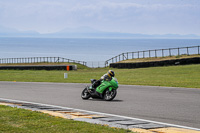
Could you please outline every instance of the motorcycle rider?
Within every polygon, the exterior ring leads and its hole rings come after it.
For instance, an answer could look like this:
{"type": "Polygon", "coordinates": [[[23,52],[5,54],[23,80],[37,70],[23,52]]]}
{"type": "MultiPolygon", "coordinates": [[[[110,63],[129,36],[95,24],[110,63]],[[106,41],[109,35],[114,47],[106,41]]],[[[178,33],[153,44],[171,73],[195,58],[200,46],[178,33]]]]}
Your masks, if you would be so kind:
{"type": "Polygon", "coordinates": [[[113,79],[111,78],[115,76],[115,75],[114,71],[110,70],[108,72],[102,76],[99,80],[95,81],[92,85],[92,89],[94,89],[94,90],[100,85],[102,80],[106,81],[110,81],[113,79]]]}

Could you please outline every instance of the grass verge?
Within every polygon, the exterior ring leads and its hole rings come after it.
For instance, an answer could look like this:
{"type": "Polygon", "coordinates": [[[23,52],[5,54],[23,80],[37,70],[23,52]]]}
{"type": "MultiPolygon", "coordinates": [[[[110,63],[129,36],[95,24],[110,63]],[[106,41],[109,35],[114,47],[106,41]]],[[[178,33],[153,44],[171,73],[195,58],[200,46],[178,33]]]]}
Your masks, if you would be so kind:
{"type": "Polygon", "coordinates": [[[0,105],[0,132],[4,132],[4,133],[8,132],[23,133],[21,132],[32,133],[36,132],[39,133],[53,133],[57,132],[62,133],[78,133],[76,132],[85,133],[123,133],[130,132],[129,130],[117,129],[99,125],[95,124],[91,124],[84,122],[82,122],[55,117],[45,114],[33,111],[30,111],[23,109],[14,108],[6,106],[0,105]]]}
{"type": "Polygon", "coordinates": [[[140,58],[136,59],[138,58],[125,60],[118,62],[119,63],[131,63],[144,62],[148,62],[161,61],[168,60],[183,59],[196,57],[200,57],[200,55],[194,55],[196,54],[192,55],[186,55],[172,56],[158,57],[144,58],[140,58]]]}
{"type": "Polygon", "coordinates": [[[41,62],[39,63],[10,63],[0,64],[0,66],[32,66],[33,64],[33,66],[37,65],[35,66],[40,65],[78,65],[76,66],[80,69],[87,69],[88,67],[84,65],[77,63],[70,63],[66,62],[52,63],[45,62],[41,62]]]}
{"type": "MultiPolygon", "coordinates": [[[[113,69],[120,84],[135,85],[141,85],[160,86],[177,87],[200,88],[200,66],[199,64],[197,65],[189,65],[161,67],[140,68],[138,69],[113,69]]],[[[98,79],[104,74],[108,71],[109,68],[99,68],[95,69],[88,68],[84,69],[79,69],[76,71],[60,71],[30,70],[0,70],[0,81],[9,81],[32,82],[54,82],[75,83],[89,83],[91,78],[92,79],[98,79]],[[64,80],[64,73],[68,73],[68,78],[64,80]]]]}

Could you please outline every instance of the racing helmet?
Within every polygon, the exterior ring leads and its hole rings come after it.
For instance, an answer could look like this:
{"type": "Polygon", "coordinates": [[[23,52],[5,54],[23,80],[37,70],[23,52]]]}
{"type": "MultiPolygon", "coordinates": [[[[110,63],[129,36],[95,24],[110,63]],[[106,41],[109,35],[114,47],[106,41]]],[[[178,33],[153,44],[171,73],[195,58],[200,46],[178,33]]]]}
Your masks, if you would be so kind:
{"type": "Polygon", "coordinates": [[[114,77],[115,75],[114,71],[111,70],[110,69],[107,73],[109,77],[114,77]]]}

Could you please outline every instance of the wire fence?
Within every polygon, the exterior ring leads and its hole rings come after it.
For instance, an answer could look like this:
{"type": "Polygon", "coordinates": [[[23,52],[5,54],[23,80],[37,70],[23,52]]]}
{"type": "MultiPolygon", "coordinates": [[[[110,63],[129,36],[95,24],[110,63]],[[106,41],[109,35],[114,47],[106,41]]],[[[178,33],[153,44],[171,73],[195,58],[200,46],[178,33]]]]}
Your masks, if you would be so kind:
{"type": "Polygon", "coordinates": [[[123,53],[109,59],[110,60],[105,61],[105,67],[109,66],[110,63],[115,63],[125,60],[132,59],[143,58],[160,57],[174,56],[187,55],[200,54],[200,46],[192,46],[190,47],[180,47],[176,48],[162,49],[158,49],[142,51],[131,52],[123,53]]]}
{"type": "Polygon", "coordinates": [[[105,67],[105,61],[87,61],[87,66],[93,68],[100,68],[105,67]]]}
{"type": "Polygon", "coordinates": [[[22,63],[58,63],[65,62],[74,63],[78,63],[83,65],[87,65],[87,62],[83,61],[72,60],[70,59],[59,57],[28,57],[24,58],[0,58],[0,64],[7,64],[22,63]]]}

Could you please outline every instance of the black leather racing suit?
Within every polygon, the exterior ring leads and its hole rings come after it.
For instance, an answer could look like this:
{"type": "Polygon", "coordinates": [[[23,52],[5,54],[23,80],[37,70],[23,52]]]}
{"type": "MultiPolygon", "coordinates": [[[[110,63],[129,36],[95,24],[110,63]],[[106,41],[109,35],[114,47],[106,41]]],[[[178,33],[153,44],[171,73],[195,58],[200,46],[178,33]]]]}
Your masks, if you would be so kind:
{"type": "Polygon", "coordinates": [[[104,74],[100,79],[93,83],[92,88],[96,89],[101,83],[102,80],[107,81],[111,81],[112,79],[112,77],[109,77],[108,74],[104,74]]]}

